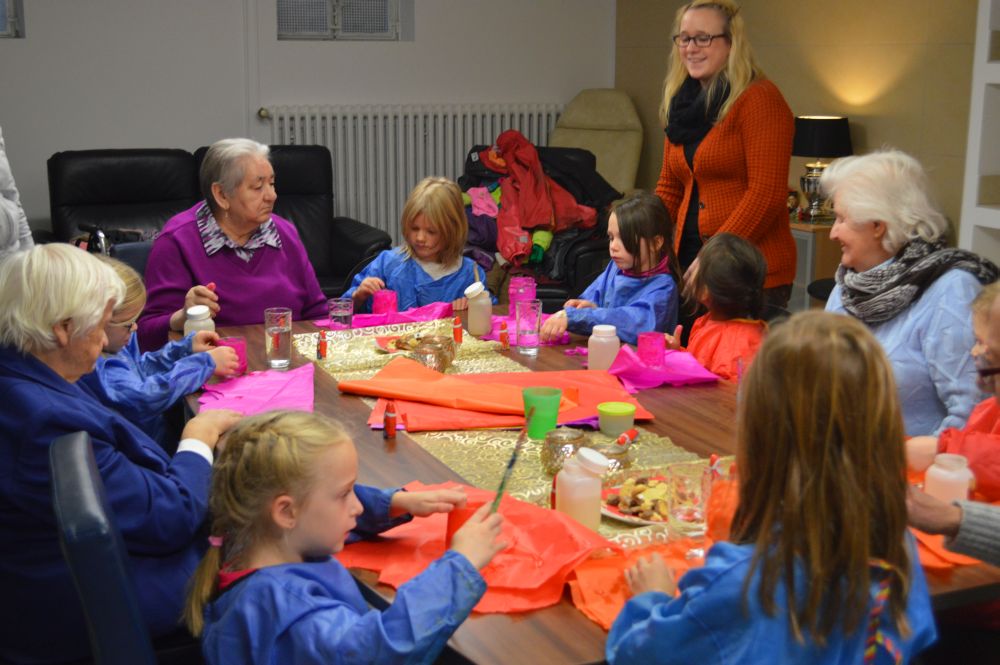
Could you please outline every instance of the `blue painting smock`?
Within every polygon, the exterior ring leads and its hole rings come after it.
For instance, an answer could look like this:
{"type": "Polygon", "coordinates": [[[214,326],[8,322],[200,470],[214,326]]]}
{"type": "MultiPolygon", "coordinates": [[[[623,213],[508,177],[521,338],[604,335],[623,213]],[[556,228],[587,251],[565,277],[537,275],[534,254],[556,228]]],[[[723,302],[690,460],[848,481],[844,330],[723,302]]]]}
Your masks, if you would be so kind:
{"type": "MultiPolygon", "coordinates": [[[[264,567],[237,581],[206,607],[203,652],[208,665],[253,665],[355,663],[432,663],[487,589],[481,574],[463,555],[449,550],[420,574],[398,588],[394,601],[386,610],[370,609],[351,574],[335,559],[264,567]]],[[[390,492],[357,485],[355,490],[365,509],[352,536],[371,534],[397,523],[387,520],[390,492]]]]}
{"type": "MultiPolygon", "coordinates": [[[[430,276],[416,260],[407,256],[401,247],[383,251],[359,273],[354,277],[351,287],[344,293],[344,297],[351,297],[366,277],[379,277],[385,284],[385,288],[397,292],[397,308],[401,311],[438,302],[450,302],[463,297],[465,289],[475,282],[484,280],[482,274],[474,262],[467,257],[462,257],[460,267],[456,271],[436,279],[430,276]]],[[[372,300],[370,296],[356,312],[371,312],[372,300]]]]}
{"type": "MultiPolygon", "coordinates": [[[[703,567],[689,570],[680,580],[676,598],[660,592],[643,593],[629,600],[613,624],[606,643],[606,657],[609,663],[636,663],[717,665],[737,663],[836,665],[856,665],[863,662],[868,622],[867,612],[857,629],[846,635],[838,627],[829,634],[824,647],[818,646],[804,630],[804,643],[796,641],[789,623],[784,577],[780,575],[774,594],[776,609],[774,616],[767,615],[759,603],[760,568],[756,570],[744,603],[743,587],[755,546],[720,542],[711,547],[703,567]]],[[[910,630],[908,637],[901,637],[893,624],[888,605],[880,615],[880,629],[902,650],[905,662],[931,644],[937,635],[923,571],[918,565],[912,567],[906,617],[910,630]]],[[[881,646],[877,649],[875,664],[886,665],[894,661],[881,646]]],[[[804,596],[806,571],[799,566],[796,572],[796,584],[804,596]]],[[[911,561],[918,561],[911,537],[907,534],[911,561]]],[[[877,583],[872,581],[872,597],[877,589],[877,583]]]]}
{"type": "Polygon", "coordinates": [[[216,369],[215,362],[208,353],[192,353],[193,334],[169,343],[156,352],[140,353],[137,334],[133,333],[126,345],[113,356],[102,356],[98,358],[95,370],[81,379],[108,405],[118,410],[150,436],[163,445],[166,433],[163,413],[184,396],[200,389],[216,369]]]}
{"type": "Polygon", "coordinates": [[[180,449],[173,457],[125,417],[101,403],[85,384],[68,382],[37,358],[4,345],[0,348],[0,472],[0,587],[4,596],[0,606],[0,662],[46,662],[84,658],[90,655],[85,619],[58,541],[51,496],[49,449],[54,438],[81,430],[88,432],[110,510],[128,551],[140,608],[154,637],[177,630],[187,583],[207,545],[199,530],[206,516],[212,464],[200,454],[180,449]]]}
{"type": "MultiPolygon", "coordinates": [[[[977,387],[975,366],[970,353],[975,341],[971,319],[971,302],[983,288],[975,276],[963,270],[953,269],[938,277],[915,302],[892,319],[869,327],[882,346],[892,366],[903,414],[907,436],[938,435],[945,427],[963,428],[974,406],[984,397],[977,387]]],[[[831,293],[826,306],[827,311],[846,314],[841,299],[841,288],[838,284],[831,293]]]]}
{"type": "Polygon", "coordinates": [[[596,303],[598,308],[565,307],[569,331],[583,335],[590,335],[594,325],[601,324],[616,325],[618,338],[626,343],[635,344],[639,333],[649,331],[665,331],[672,332],[676,324],[678,308],[678,295],[674,277],[664,273],[641,277],[625,275],[612,260],[601,275],[580,294],[579,298],[596,303]]]}

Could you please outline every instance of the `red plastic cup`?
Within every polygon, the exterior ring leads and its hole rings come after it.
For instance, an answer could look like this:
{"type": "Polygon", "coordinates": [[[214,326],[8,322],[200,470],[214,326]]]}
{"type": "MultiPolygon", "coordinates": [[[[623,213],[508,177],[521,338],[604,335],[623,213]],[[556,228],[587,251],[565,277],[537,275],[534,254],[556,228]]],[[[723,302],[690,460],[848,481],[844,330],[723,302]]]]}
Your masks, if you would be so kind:
{"type": "Polygon", "coordinates": [[[663,360],[665,351],[665,340],[664,333],[653,331],[651,332],[643,332],[638,334],[637,351],[640,359],[647,367],[659,367],[663,364],[663,360]]]}
{"type": "Polygon", "coordinates": [[[373,314],[395,313],[398,311],[397,294],[394,290],[383,289],[373,293],[372,310],[373,314]]]}
{"type": "Polygon", "coordinates": [[[229,337],[223,337],[218,340],[217,346],[225,346],[233,348],[237,355],[238,359],[238,366],[236,375],[242,375],[246,373],[248,365],[247,362],[247,356],[246,339],[241,336],[231,336],[229,337]]]}
{"type": "Polygon", "coordinates": [[[469,499],[464,508],[454,508],[448,515],[446,533],[445,537],[446,547],[450,548],[455,532],[465,524],[469,519],[486,501],[480,500],[473,500],[469,499]]]}

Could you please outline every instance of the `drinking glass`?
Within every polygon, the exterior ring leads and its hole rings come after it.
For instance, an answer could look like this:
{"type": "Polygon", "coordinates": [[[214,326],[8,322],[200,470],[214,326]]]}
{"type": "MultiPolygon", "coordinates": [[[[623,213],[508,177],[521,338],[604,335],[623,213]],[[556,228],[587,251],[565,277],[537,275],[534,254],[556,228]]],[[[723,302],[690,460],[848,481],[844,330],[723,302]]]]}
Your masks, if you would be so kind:
{"type": "Polygon", "coordinates": [[[662,367],[665,350],[665,338],[663,333],[655,331],[643,332],[638,334],[637,351],[640,359],[647,367],[656,368],[662,367]]]}
{"type": "Polygon", "coordinates": [[[246,339],[241,336],[230,336],[220,338],[217,343],[218,346],[225,346],[233,348],[237,355],[238,359],[238,367],[235,375],[240,376],[246,373],[248,365],[247,360],[246,339]]]}
{"type": "Polygon", "coordinates": [[[536,283],[533,277],[522,276],[520,277],[511,277],[508,288],[508,299],[509,309],[510,314],[515,312],[516,303],[525,300],[531,300],[535,299],[536,293],[536,283]]]}
{"type": "Polygon", "coordinates": [[[541,300],[521,300],[516,303],[515,313],[516,321],[516,343],[517,349],[522,355],[537,356],[539,344],[542,304],[541,300]]]}
{"type": "Polygon", "coordinates": [[[562,393],[562,389],[550,387],[529,387],[522,390],[523,399],[526,416],[533,409],[532,416],[528,422],[527,434],[532,439],[544,439],[548,433],[556,428],[562,393]]]}
{"type": "Polygon", "coordinates": [[[331,329],[348,329],[352,327],[353,305],[353,299],[349,297],[345,298],[339,297],[328,299],[328,307],[329,317],[331,324],[331,329]]]}
{"type": "Polygon", "coordinates": [[[397,293],[393,290],[384,289],[374,292],[372,298],[372,314],[394,313],[398,311],[397,293]]]}
{"type": "Polygon", "coordinates": [[[291,345],[292,311],[288,308],[277,307],[264,309],[265,329],[265,343],[266,355],[269,367],[273,369],[285,369],[290,365],[291,345]]]}

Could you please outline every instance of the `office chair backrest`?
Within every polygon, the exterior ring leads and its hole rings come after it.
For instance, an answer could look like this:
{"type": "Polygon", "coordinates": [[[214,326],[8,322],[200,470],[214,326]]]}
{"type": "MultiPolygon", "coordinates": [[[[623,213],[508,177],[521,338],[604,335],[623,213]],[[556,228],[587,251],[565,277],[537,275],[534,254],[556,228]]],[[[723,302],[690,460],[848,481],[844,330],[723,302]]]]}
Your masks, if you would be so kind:
{"type": "Polygon", "coordinates": [[[55,438],[50,449],[50,461],[53,503],[62,551],[67,562],[87,621],[88,633],[96,665],[157,665],[149,633],[139,607],[129,559],[118,528],[110,518],[104,486],[97,469],[89,435],[84,431],[55,438]]]}
{"type": "Polygon", "coordinates": [[[110,256],[118,259],[127,264],[138,272],[140,276],[144,276],[145,271],[152,245],[152,241],[141,241],[137,242],[132,242],[118,243],[111,246],[110,251],[110,256]]]}

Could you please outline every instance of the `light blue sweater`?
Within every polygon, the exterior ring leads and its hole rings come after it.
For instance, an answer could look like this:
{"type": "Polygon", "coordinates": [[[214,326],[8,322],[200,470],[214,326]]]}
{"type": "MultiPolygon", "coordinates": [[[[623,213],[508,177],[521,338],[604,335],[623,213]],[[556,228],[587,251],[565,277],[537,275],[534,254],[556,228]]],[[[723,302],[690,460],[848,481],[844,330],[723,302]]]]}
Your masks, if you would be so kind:
{"type": "MultiPolygon", "coordinates": [[[[970,353],[975,341],[971,320],[970,304],[983,287],[970,272],[954,269],[943,274],[910,306],[891,320],[869,327],[881,343],[893,367],[907,435],[936,435],[948,427],[962,428],[973,408],[983,397],[977,387],[975,367],[970,353]]],[[[846,314],[841,298],[841,288],[839,284],[832,292],[826,306],[827,311],[846,314]]]]}

